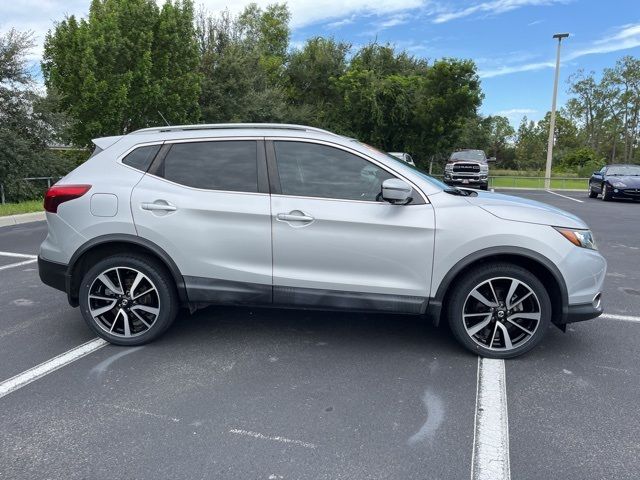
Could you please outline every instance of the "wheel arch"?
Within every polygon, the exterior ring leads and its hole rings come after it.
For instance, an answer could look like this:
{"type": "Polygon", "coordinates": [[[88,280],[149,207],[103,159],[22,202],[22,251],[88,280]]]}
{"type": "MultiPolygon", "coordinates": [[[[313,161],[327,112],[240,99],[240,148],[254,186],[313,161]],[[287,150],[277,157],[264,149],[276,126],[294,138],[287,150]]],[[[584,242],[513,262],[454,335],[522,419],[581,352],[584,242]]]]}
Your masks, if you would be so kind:
{"type": "Polygon", "coordinates": [[[463,258],[454,265],[443,278],[438,287],[435,296],[430,299],[427,309],[427,313],[434,325],[438,325],[446,307],[448,298],[452,291],[451,287],[468,269],[491,262],[506,262],[518,265],[530,271],[539,278],[546,287],[552,304],[552,322],[563,330],[568,311],[568,292],[564,278],[554,263],[546,257],[535,251],[520,247],[493,247],[480,250],[463,258]]]}
{"type": "Polygon", "coordinates": [[[173,278],[181,304],[188,303],[188,298],[184,279],[178,267],[168,254],[161,247],[148,240],[131,234],[110,234],[91,239],[80,247],[71,258],[68,265],[66,277],[66,287],[69,303],[74,306],[78,306],[78,294],[81,280],[83,275],[93,263],[108,256],[123,253],[138,253],[153,257],[163,265],[173,278]]]}

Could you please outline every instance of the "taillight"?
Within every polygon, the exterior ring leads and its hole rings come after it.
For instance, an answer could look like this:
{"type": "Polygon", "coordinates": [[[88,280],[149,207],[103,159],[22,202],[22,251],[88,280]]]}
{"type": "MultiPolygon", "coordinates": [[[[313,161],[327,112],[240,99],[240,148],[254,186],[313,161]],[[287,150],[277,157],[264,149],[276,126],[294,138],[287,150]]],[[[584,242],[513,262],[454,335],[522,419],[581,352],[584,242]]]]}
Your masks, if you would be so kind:
{"type": "Polygon", "coordinates": [[[58,206],[64,202],[78,198],[84,195],[91,187],[91,185],[54,185],[47,190],[44,201],[44,209],[48,212],[53,213],[57,213],[58,206]]]}

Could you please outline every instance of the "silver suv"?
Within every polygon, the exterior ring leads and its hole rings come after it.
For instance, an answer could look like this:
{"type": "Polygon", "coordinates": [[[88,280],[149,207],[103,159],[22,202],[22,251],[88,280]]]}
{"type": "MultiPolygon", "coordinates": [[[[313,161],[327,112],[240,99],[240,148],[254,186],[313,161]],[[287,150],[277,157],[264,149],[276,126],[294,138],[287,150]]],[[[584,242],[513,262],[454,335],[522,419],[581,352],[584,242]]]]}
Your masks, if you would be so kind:
{"type": "Polygon", "coordinates": [[[567,323],[596,317],[602,312],[600,294],[607,264],[596,248],[588,227],[577,217],[547,205],[498,194],[455,189],[400,161],[358,141],[310,127],[273,124],[227,124],[147,128],[127,135],[95,139],[95,155],[48,190],[45,200],[48,234],[40,249],[39,270],[42,282],[66,292],[70,305],[79,307],[88,326],[110,343],[135,346],[155,339],[169,327],[181,306],[192,310],[208,304],[285,306],[328,310],[337,309],[426,316],[435,324],[447,320],[455,337],[469,350],[490,357],[506,358],[522,354],[538,344],[551,322],[564,330],[567,323]]]}

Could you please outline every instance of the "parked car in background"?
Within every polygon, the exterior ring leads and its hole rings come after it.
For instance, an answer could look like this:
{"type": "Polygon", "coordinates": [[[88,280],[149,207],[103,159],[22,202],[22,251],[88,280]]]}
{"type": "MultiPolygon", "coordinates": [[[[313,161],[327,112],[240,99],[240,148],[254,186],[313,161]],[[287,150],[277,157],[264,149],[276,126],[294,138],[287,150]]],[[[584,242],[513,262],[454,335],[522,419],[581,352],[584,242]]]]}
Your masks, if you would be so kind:
{"type": "Polygon", "coordinates": [[[180,307],[195,309],[210,304],[292,307],[306,309],[366,311],[420,315],[436,324],[446,320],[460,343],[474,353],[502,359],[519,355],[538,345],[551,323],[563,329],[567,323],[590,319],[602,314],[600,295],[607,268],[586,224],[575,216],[548,205],[505,195],[452,188],[391,156],[358,141],[312,127],[275,124],[224,124],[147,128],[121,136],[94,139],[97,153],[49,189],[44,200],[49,233],[40,248],[38,264],[41,281],[65,292],[71,305],[78,306],[88,326],[99,336],[118,345],[140,345],[158,337],[171,325],[180,307]]]}
{"type": "Polygon", "coordinates": [[[387,152],[391,155],[413,166],[415,166],[415,164],[410,154],[403,152],[387,152]]]}
{"type": "Polygon", "coordinates": [[[588,194],[590,198],[596,198],[599,194],[605,202],[615,198],[627,198],[636,200],[640,200],[640,165],[626,164],[613,164],[602,167],[602,169],[593,173],[589,180],[588,194]]]}
{"type": "Polygon", "coordinates": [[[463,186],[488,190],[488,181],[489,167],[488,162],[495,161],[495,157],[487,158],[484,151],[467,149],[458,151],[452,153],[445,167],[444,176],[444,182],[449,185],[458,186],[463,186]]]}

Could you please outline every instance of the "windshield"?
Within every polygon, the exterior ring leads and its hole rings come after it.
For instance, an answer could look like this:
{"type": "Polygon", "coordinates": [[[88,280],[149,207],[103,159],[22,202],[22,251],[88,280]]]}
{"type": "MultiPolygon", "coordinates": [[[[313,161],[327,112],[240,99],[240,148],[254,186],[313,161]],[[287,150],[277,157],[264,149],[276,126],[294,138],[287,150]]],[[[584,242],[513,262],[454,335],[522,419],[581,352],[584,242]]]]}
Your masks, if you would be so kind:
{"type": "Polygon", "coordinates": [[[608,168],[606,174],[614,176],[640,176],[640,165],[620,165],[618,166],[612,166],[608,168]]]}
{"type": "Polygon", "coordinates": [[[450,156],[450,161],[457,160],[465,160],[481,162],[486,162],[486,155],[484,151],[480,150],[466,150],[464,151],[455,152],[450,156]]]}

